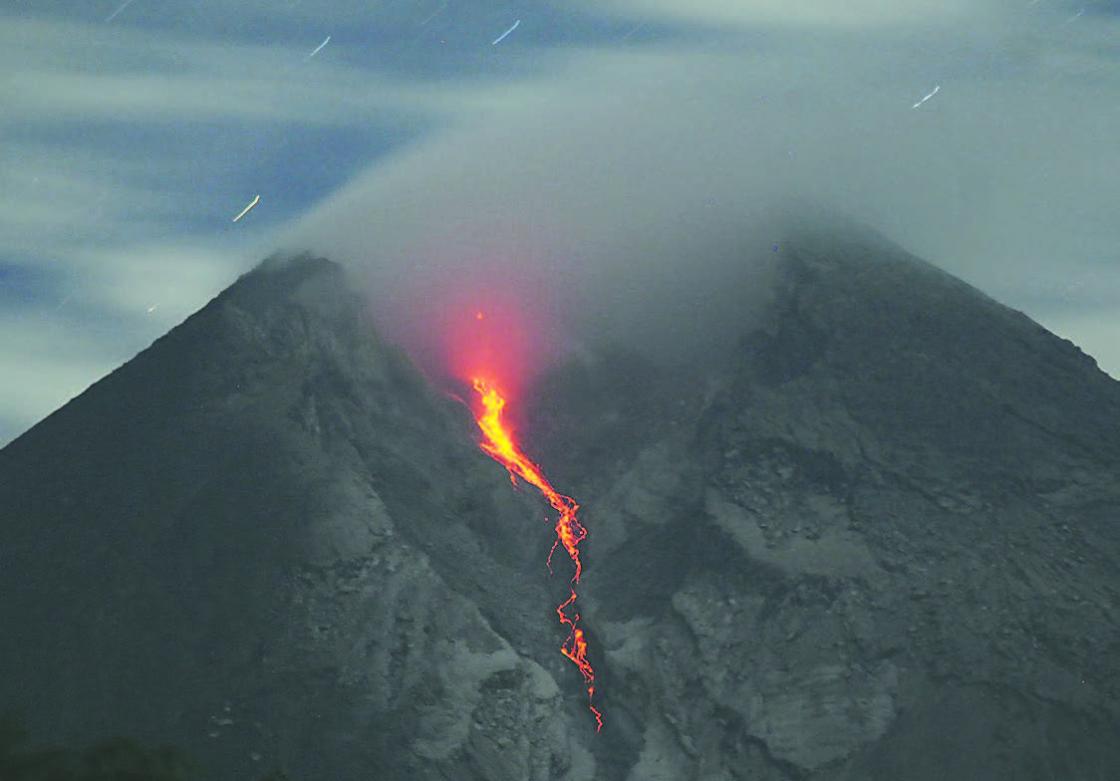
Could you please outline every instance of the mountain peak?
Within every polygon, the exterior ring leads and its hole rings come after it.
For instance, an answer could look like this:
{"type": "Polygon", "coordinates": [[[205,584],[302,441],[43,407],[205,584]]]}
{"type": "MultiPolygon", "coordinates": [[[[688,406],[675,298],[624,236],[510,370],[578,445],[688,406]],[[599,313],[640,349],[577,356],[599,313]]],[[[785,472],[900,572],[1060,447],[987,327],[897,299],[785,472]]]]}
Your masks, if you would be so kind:
{"type": "MultiPolygon", "coordinates": [[[[737,387],[754,399],[772,396],[784,421],[795,404],[804,406],[802,415],[817,417],[827,408],[840,419],[858,421],[884,447],[898,451],[892,458],[912,458],[935,451],[952,458],[942,463],[964,478],[999,473],[1009,479],[1044,487],[1055,480],[1050,452],[1057,446],[1079,453],[1099,471],[1120,465],[1120,384],[1099,370],[1091,357],[1029,319],[870,230],[849,226],[829,231],[807,230],[792,234],[786,249],[786,258],[762,326],[748,334],[743,343],[737,387]]],[[[852,429],[830,444],[861,459],[852,429]]]]}
{"type": "Polygon", "coordinates": [[[332,296],[340,295],[344,301],[354,296],[345,270],[340,264],[309,252],[298,253],[278,253],[271,255],[221,293],[215,300],[229,300],[246,309],[257,310],[294,300],[312,304],[324,304],[332,296]]]}
{"type": "Polygon", "coordinates": [[[464,408],[429,386],[402,353],[381,343],[343,268],[311,255],[275,257],[253,270],[145,351],[0,452],[0,666],[0,705],[23,706],[35,730],[52,739],[98,738],[107,729],[185,746],[221,780],[251,777],[257,757],[296,778],[498,781],[713,777],[821,781],[860,779],[1021,778],[1042,765],[1068,779],[1120,764],[1116,595],[1120,387],[1069,343],[875,234],[836,220],[790,230],[761,319],[734,324],[744,333],[709,380],[620,351],[566,364],[525,394],[527,450],[583,508],[589,535],[580,599],[607,724],[596,737],[575,672],[560,654],[554,606],[569,594],[567,578],[544,567],[554,533],[547,511],[476,447],[477,428],[464,408]]]}
{"type": "Polygon", "coordinates": [[[123,394],[141,416],[147,408],[160,416],[179,406],[198,404],[217,393],[231,392],[246,383],[254,368],[286,351],[309,349],[308,340],[334,331],[332,339],[346,333],[352,338],[376,341],[361,296],[355,292],[342,265],[305,253],[273,255],[245,274],[201,308],[146,349],[10,443],[0,454],[20,452],[29,441],[56,427],[65,427],[75,415],[89,419],[74,410],[81,406],[107,407],[119,404],[123,394]],[[134,397],[142,388],[143,398],[134,397]]]}
{"type": "Polygon", "coordinates": [[[274,763],[315,734],[316,750],[289,765],[306,778],[358,778],[362,768],[399,768],[402,777],[416,777],[417,752],[437,754],[447,725],[466,735],[475,719],[467,706],[517,692],[535,714],[519,726],[502,720],[479,730],[494,740],[513,729],[535,743],[546,767],[561,750],[566,728],[559,688],[537,661],[560,655],[543,641],[553,627],[544,585],[526,575],[529,557],[542,568],[549,527],[524,525],[536,512],[474,443],[470,414],[429,386],[404,355],[377,339],[364,302],[338,264],[306,255],[272,260],[246,274],[171,332],[0,452],[0,626],[0,661],[19,673],[0,683],[0,706],[24,709],[35,732],[53,740],[86,740],[106,729],[177,743],[217,764],[212,778],[252,778],[254,753],[274,763]],[[465,683],[419,715],[411,700],[432,684],[427,675],[465,683]],[[543,718],[556,726],[549,735],[529,734],[530,725],[543,718]],[[396,727],[379,723],[390,712],[399,713],[396,727]],[[378,734],[367,735],[373,704],[378,734]]]}

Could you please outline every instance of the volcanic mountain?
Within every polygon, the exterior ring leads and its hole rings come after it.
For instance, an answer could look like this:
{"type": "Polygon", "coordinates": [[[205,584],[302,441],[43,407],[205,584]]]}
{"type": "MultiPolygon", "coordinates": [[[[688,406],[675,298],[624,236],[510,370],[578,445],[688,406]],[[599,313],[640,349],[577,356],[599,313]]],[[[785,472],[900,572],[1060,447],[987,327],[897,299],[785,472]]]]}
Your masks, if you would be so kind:
{"type": "Polygon", "coordinates": [[[742,336],[734,349],[694,373],[615,348],[595,350],[554,369],[525,397],[526,445],[559,489],[579,499],[588,530],[580,607],[598,676],[605,727],[596,735],[577,672],[561,655],[554,606],[566,594],[565,578],[547,574],[543,560],[553,541],[547,506],[480,451],[471,412],[424,379],[401,351],[381,341],[341,267],[310,255],[270,259],[139,355],[0,451],[0,710],[15,710],[43,740],[81,742],[116,733],[181,746],[218,781],[257,777],[273,766],[302,781],[368,779],[719,781],[738,779],[1100,779],[1120,776],[1120,386],[1070,343],[864,228],[800,227],[781,243],[771,295],[762,314],[726,324],[742,336]]]}

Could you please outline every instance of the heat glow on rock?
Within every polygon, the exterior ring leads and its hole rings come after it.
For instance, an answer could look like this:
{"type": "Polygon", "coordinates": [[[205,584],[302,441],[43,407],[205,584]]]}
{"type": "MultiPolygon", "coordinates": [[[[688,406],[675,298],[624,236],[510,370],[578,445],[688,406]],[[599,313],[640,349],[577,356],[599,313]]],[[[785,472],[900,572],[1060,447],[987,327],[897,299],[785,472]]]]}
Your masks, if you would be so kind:
{"type": "Polygon", "coordinates": [[[579,504],[555,489],[538,466],[523,453],[515,435],[520,411],[514,403],[528,386],[567,351],[564,324],[571,312],[568,286],[557,285],[531,247],[498,248],[478,256],[457,257],[462,248],[448,247],[444,253],[434,251],[427,273],[421,270],[396,285],[396,294],[379,327],[389,340],[404,347],[414,362],[432,382],[448,386],[450,395],[462,401],[463,383],[475,391],[469,406],[482,434],[481,449],[506,468],[515,487],[519,478],[537,488],[557,513],[556,540],[546,560],[550,570],[555,549],[562,546],[574,566],[568,596],[555,610],[567,634],[560,650],[582,673],[598,731],[603,723],[600,711],[594,706],[595,672],[587,657],[588,643],[575,608],[576,586],[582,573],[579,545],[588,535],[578,518],[579,504]]]}
{"type": "Polygon", "coordinates": [[[476,375],[499,381],[506,399],[516,398],[567,351],[569,324],[574,303],[571,285],[559,285],[542,261],[535,260],[531,248],[498,248],[483,257],[456,258],[456,248],[448,247],[419,262],[420,268],[392,281],[391,300],[380,302],[372,309],[378,332],[388,341],[404,348],[412,360],[433,383],[462,392],[476,375]]]}
{"type": "Polygon", "coordinates": [[[595,684],[595,672],[587,657],[587,643],[583,629],[579,626],[580,614],[573,610],[577,597],[575,586],[579,581],[582,573],[579,545],[587,536],[587,532],[578,519],[579,505],[572,498],[557,491],[544,475],[540,467],[528,458],[516,443],[512,430],[506,426],[503,420],[506,399],[495,385],[485,379],[475,376],[471,381],[480,405],[476,410],[476,420],[485,438],[480,444],[481,449],[506,468],[514,485],[519,477],[538,489],[558,514],[555,527],[556,539],[546,561],[551,572],[552,557],[558,546],[563,546],[574,566],[574,572],[569,585],[569,597],[556,608],[560,623],[569,631],[560,651],[576,665],[584,679],[589,699],[589,708],[596,720],[596,731],[600,730],[603,723],[601,712],[594,706],[595,684]]]}

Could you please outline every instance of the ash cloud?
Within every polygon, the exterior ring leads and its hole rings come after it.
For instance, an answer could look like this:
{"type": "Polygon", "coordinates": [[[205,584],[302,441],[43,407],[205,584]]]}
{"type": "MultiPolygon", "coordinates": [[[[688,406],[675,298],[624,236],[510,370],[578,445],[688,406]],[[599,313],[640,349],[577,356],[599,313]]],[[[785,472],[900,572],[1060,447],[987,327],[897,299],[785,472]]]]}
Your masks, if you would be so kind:
{"type": "MultiPolygon", "coordinates": [[[[887,19],[874,18],[875,3],[863,3],[851,24],[780,12],[775,4],[758,4],[764,14],[738,13],[727,3],[700,3],[692,23],[719,22],[720,34],[688,43],[574,51],[561,75],[457,93],[448,109],[457,124],[367,171],[295,225],[283,240],[291,248],[309,248],[359,267],[377,313],[431,299],[434,290],[476,287],[494,258],[536,280],[518,291],[528,310],[544,313],[552,353],[577,348],[594,335],[678,358],[739,334],[765,295],[768,262],[781,250],[780,218],[790,203],[806,200],[851,215],[1037,319],[1061,315],[1062,301],[1031,307],[1030,290],[1041,279],[1068,279],[1089,269],[1106,276],[1113,303],[1119,290],[1114,265],[1120,231],[1105,218],[1120,186],[1099,172],[1120,162],[1109,132],[1120,118],[1115,55],[1095,46],[1116,23],[1098,16],[1092,29],[1070,30],[1057,8],[1042,12],[1002,4],[897,6],[887,19]]],[[[680,16],[662,4],[609,3],[611,13],[680,16]]],[[[388,321],[389,336],[423,341],[424,335],[397,333],[388,321]]]]}

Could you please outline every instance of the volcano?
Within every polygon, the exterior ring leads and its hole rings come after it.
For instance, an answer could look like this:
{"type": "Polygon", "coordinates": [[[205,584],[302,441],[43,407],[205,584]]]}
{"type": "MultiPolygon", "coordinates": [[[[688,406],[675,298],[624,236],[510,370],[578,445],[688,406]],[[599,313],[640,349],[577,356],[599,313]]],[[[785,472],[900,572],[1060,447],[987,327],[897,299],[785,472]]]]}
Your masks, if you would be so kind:
{"type": "Polygon", "coordinates": [[[579,598],[606,724],[597,734],[576,669],[558,651],[555,607],[569,595],[566,577],[550,577],[543,559],[556,540],[550,506],[535,492],[515,490],[505,469],[483,452],[472,411],[427,381],[404,352],[379,338],[366,303],[338,264],[310,255],[272,257],[127,363],[0,451],[0,711],[16,712],[42,742],[87,743],[114,733],[179,746],[217,781],[256,778],[277,767],[295,781],[327,779],[588,780],[1096,779],[1120,776],[1120,386],[1075,346],[864,227],[833,223],[797,227],[783,240],[766,309],[726,324],[739,340],[696,372],[617,347],[596,347],[551,369],[519,395],[522,446],[563,494],[578,497],[588,534],[579,598]]]}

